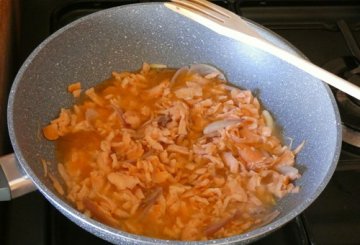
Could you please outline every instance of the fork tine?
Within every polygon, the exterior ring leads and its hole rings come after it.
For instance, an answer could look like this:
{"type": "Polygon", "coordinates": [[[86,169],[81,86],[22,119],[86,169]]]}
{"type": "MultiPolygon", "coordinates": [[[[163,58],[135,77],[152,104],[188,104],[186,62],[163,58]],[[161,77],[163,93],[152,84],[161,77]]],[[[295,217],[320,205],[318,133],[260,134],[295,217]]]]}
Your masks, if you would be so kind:
{"type": "Polygon", "coordinates": [[[186,0],[192,2],[193,2],[208,8],[222,15],[227,18],[230,18],[233,14],[232,12],[224,8],[219,8],[219,6],[218,6],[210,1],[211,0],[186,0]]]}
{"type": "Polygon", "coordinates": [[[187,10],[197,11],[195,12],[199,13],[199,12],[208,17],[210,17],[221,23],[223,23],[225,22],[224,17],[224,15],[220,14],[215,11],[214,11],[206,6],[204,6],[193,1],[183,0],[170,0],[174,3],[183,8],[187,8],[187,10]]]}
{"type": "MultiPolygon", "coordinates": [[[[248,35],[262,39],[264,38],[256,31],[253,28],[249,27],[247,23],[238,15],[234,14],[234,13],[211,2],[207,0],[182,0],[188,2],[188,1],[193,2],[195,2],[220,14],[227,17],[223,20],[224,25],[226,20],[228,20],[231,22],[231,28],[240,30],[248,35]]],[[[230,27],[228,22],[227,26],[230,27]]]]}
{"type": "Polygon", "coordinates": [[[198,23],[203,25],[208,28],[220,34],[219,30],[223,30],[222,25],[223,27],[223,21],[220,20],[211,16],[210,15],[189,7],[172,2],[165,2],[164,5],[169,9],[190,19],[198,23]]]}
{"type": "Polygon", "coordinates": [[[223,9],[216,5],[208,2],[204,0],[171,0],[173,3],[165,3],[165,7],[166,6],[174,11],[190,18],[198,22],[203,24],[214,31],[219,33],[220,29],[218,27],[212,26],[211,21],[224,26],[225,27],[233,29],[241,30],[242,33],[262,39],[264,38],[261,35],[247,24],[241,17],[232,13],[226,17],[222,14],[218,14],[218,9],[223,9]],[[205,3],[212,8],[217,10],[216,12],[206,6],[196,3],[195,1],[205,3]],[[201,16],[201,21],[200,19],[196,16],[201,16]],[[203,18],[209,18],[207,20],[203,18]]]}

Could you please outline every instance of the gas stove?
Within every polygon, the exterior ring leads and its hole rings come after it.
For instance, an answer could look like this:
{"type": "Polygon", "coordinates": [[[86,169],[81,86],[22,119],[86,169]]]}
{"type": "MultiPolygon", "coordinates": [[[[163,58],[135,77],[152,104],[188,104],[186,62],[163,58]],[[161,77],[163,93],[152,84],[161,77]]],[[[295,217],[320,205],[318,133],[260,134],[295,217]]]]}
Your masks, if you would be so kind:
{"type": "MultiPolygon", "coordinates": [[[[279,0],[275,1],[213,0],[217,4],[258,23],[272,30],[289,41],[308,57],[314,63],[360,86],[360,51],[358,43],[360,42],[360,2],[347,0],[337,1],[301,1],[279,0]]],[[[333,92],[338,104],[343,124],[343,146],[337,169],[329,184],[317,200],[299,216],[281,228],[269,235],[259,240],[254,244],[360,244],[360,102],[332,88],[333,92]]],[[[27,244],[107,244],[106,242],[83,230],[67,219],[48,203],[38,191],[5,203],[0,203],[0,244],[8,245],[27,244]]],[[[100,1],[50,0],[46,1],[38,0],[27,1],[19,0],[20,9],[19,40],[13,65],[18,68],[32,50],[49,35],[66,24],[81,17],[103,9],[132,3],[147,2],[142,0],[100,1]]],[[[10,143],[6,144],[2,152],[11,151],[10,143]]],[[[6,103],[2,102],[1,109],[6,108],[6,103]]]]}

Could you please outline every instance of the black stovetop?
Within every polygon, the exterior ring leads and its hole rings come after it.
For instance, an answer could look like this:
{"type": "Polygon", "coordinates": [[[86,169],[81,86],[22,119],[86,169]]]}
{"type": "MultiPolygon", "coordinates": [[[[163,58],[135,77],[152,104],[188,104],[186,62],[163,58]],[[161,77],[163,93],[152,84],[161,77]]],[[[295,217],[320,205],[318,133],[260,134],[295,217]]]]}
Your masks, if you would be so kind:
{"type": "MultiPolygon", "coordinates": [[[[289,41],[294,45],[316,64],[322,66],[334,59],[353,55],[339,28],[339,21],[344,21],[356,40],[360,40],[360,2],[356,1],[258,1],[235,1],[215,0],[215,2],[269,28],[289,41]]],[[[313,204],[295,219],[283,227],[255,243],[262,244],[360,244],[360,151],[354,147],[344,144],[337,170],[325,190],[313,204]]],[[[34,244],[38,245],[47,244],[51,245],[82,244],[106,244],[106,242],[83,230],[67,219],[48,203],[38,191],[8,202],[0,203],[0,243],[5,245],[34,244]]],[[[62,26],[82,16],[102,9],[125,4],[144,1],[133,0],[113,1],[100,0],[94,1],[56,0],[20,0],[21,18],[19,38],[20,42],[17,48],[16,66],[18,67],[35,47],[50,34],[62,26]]],[[[9,147],[2,152],[11,151],[9,147]]],[[[5,104],[0,107],[5,108],[5,104]]]]}

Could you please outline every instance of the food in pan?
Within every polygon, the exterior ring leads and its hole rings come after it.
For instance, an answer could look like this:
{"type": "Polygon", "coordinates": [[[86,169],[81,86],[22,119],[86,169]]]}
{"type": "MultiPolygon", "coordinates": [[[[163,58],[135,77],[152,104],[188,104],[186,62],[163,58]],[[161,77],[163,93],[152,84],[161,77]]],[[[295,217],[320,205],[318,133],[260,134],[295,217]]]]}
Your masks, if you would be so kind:
{"type": "MultiPolygon", "coordinates": [[[[227,83],[217,70],[205,69],[199,64],[177,70],[158,65],[152,66],[145,63],[139,72],[113,72],[112,77],[92,88],[87,89],[74,106],[68,109],[61,109],[60,115],[42,130],[47,139],[56,141],[58,169],[64,183],[64,188],[52,177],[57,189],[82,212],[95,219],[127,232],[164,239],[183,240],[204,240],[227,237],[248,231],[272,221],[279,213],[274,207],[278,199],[290,193],[295,193],[300,190],[293,182],[301,176],[295,165],[295,156],[300,151],[303,144],[293,150],[283,144],[277,133],[270,113],[264,109],[250,91],[237,88],[227,83]]],[[[68,91],[79,97],[81,86],[77,83],[69,86],[68,91]]]]}

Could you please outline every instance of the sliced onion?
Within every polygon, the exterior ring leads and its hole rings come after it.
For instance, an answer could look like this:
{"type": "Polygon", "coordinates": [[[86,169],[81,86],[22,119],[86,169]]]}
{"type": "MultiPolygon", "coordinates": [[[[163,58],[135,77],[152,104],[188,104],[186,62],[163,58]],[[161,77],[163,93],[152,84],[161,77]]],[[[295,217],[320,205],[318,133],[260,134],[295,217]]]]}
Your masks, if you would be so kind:
{"type": "Polygon", "coordinates": [[[207,75],[215,73],[218,74],[217,77],[222,80],[226,80],[225,76],[220,70],[213,66],[205,64],[194,64],[190,66],[190,71],[195,73],[199,74],[204,77],[207,75]]]}
{"type": "Polygon", "coordinates": [[[299,176],[299,170],[292,166],[286,165],[282,165],[277,167],[277,171],[284,175],[288,177],[292,180],[297,179],[299,176]]]}
{"type": "Polygon", "coordinates": [[[170,84],[175,83],[179,76],[184,73],[186,72],[186,74],[189,70],[188,66],[185,66],[177,70],[173,76],[170,81],[170,84]]]}
{"type": "Polygon", "coordinates": [[[157,187],[151,191],[141,203],[139,207],[140,211],[141,210],[140,214],[140,218],[142,218],[147,214],[150,209],[156,202],[161,195],[162,195],[163,191],[162,187],[157,187]]]}
{"type": "Polygon", "coordinates": [[[241,119],[224,119],[226,120],[216,121],[211,123],[206,126],[203,130],[203,134],[209,134],[215,132],[219,130],[227,127],[230,126],[240,123],[243,120],[241,119]]]}
{"type": "Polygon", "coordinates": [[[240,217],[241,213],[238,209],[234,214],[228,217],[222,219],[210,225],[206,228],[204,232],[207,236],[211,235],[215,233],[225,226],[230,222],[240,217]]]}
{"type": "Polygon", "coordinates": [[[189,67],[190,66],[185,66],[177,70],[175,74],[173,76],[170,82],[171,83],[175,83],[179,76],[185,72],[190,72],[198,74],[204,77],[207,75],[214,74],[218,74],[217,77],[222,80],[226,81],[226,78],[224,74],[218,69],[210,65],[204,64],[194,64],[189,67]]]}
{"type": "Polygon", "coordinates": [[[267,224],[271,223],[274,219],[278,217],[280,213],[278,210],[274,210],[274,211],[267,215],[262,219],[261,226],[267,225],[267,224]]]}
{"type": "Polygon", "coordinates": [[[225,226],[234,219],[232,218],[234,217],[230,216],[212,224],[207,227],[206,228],[204,232],[207,236],[209,236],[215,233],[225,226]]]}
{"type": "Polygon", "coordinates": [[[159,64],[153,63],[155,64],[150,64],[150,68],[155,69],[162,69],[167,68],[167,65],[163,64],[159,64]]]}
{"type": "Polygon", "coordinates": [[[224,89],[231,91],[234,90],[239,90],[239,88],[228,85],[223,85],[224,89]]]}
{"type": "Polygon", "coordinates": [[[266,126],[268,126],[273,132],[274,128],[274,121],[271,115],[267,110],[263,110],[262,114],[265,120],[266,126]]]}
{"type": "Polygon", "coordinates": [[[293,151],[293,152],[295,155],[299,153],[303,148],[305,144],[305,141],[301,141],[303,142],[299,144],[293,151]]]}
{"type": "Polygon", "coordinates": [[[237,173],[239,168],[239,164],[237,159],[235,158],[231,152],[225,152],[223,155],[224,160],[226,164],[229,168],[231,173],[237,173]]]}

